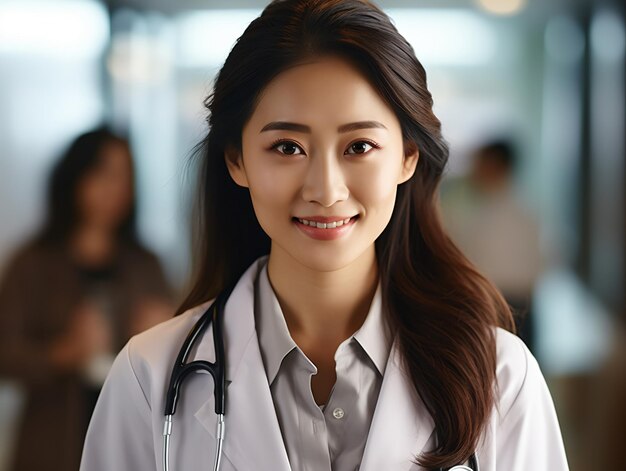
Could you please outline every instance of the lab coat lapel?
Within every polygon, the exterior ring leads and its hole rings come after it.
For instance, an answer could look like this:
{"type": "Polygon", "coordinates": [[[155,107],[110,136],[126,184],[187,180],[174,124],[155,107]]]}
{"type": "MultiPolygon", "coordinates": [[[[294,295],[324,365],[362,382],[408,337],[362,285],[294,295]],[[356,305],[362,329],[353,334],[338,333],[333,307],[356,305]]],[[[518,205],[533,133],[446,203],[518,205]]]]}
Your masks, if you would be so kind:
{"type": "MultiPolygon", "coordinates": [[[[226,396],[224,454],[237,470],[243,471],[253,469],[280,471],[290,471],[289,462],[272,399],[270,390],[262,360],[254,323],[254,279],[263,260],[263,257],[250,267],[242,276],[226,304],[224,316],[224,336],[227,362],[226,377],[227,381],[226,396]]],[[[194,416],[215,440],[216,416],[214,409],[214,398],[212,394],[194,416]]],[[[212,338],[212,329],[206,333],[195,357],[212,361],[214,357],[212,342],[205,341],[212,338]]]]}
{"type": "Polygon", "coordinates": [[[397,336],[393,342],[367,440],[361,465],[359,471],[379,471],[385,469],[401,471],[416,471],[420,468],[410,462],[425,449],[434,430],[434,423],[423,402],[415,392],[409,376],[401,365],[397,336]]]}

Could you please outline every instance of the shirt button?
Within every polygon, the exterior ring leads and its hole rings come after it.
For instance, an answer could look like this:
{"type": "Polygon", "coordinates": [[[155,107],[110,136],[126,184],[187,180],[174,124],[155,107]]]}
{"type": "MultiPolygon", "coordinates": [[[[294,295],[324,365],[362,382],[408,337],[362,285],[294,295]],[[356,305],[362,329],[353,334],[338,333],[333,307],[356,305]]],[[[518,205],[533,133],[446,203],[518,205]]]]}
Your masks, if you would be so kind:
{"type": "Polygon", "coordinates": [[[340,408],[335,408],[333,411],[333,415],[336,419],[340,419],[343,418],[344,414],[344,410],[340,408]]]}

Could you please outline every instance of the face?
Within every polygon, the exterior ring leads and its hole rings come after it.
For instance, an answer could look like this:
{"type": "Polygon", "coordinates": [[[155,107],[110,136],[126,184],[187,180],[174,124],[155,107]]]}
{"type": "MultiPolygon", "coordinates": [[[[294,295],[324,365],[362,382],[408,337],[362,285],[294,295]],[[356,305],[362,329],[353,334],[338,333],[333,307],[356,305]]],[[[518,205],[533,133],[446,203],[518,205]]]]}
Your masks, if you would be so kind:
{"type": "Polygon", "coordinates": [[[131,206],[133,197],[131,159],[127,147],[123,144],[115,141],[111,141],[102,147],[98,163],[83,178],[78,187],[78,197],[79,211],[83,222],[93,224],[110,229],[115,228],[125,219],[131,206]]]}
{"type": "Polygon", "coordinates": [[[278,250],[310,268],[325,271],[342,268],[374,249],[374,243],[387,225],[392,215],[398,185],[410,178],[414,172],[418,157],[417,151],[405,157],[400,123],[393,112],[359,71],[346,61],[336,57],[323,57],[287,70],[270,82],[262,94],[256,108],[242,131],[242,153],[226,153],[226,161],[231,175],[236,183],[249,189],[256,216],[263,229],[272,240],[272,254],[278,250]]]}

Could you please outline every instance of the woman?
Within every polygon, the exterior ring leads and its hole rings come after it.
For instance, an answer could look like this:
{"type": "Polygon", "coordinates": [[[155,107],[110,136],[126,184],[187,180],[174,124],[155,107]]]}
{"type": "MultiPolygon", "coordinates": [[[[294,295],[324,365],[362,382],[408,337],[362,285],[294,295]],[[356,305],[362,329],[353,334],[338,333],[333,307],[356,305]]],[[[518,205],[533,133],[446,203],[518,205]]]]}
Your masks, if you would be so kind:
{"type": "MultiPolygon", "coordinates": [[[[226,406],[221,470],[417,470],[456,466],[477,455],[482,470],[565,470],[567,465],[551,398],[535,360],[520,340],[499,326],[512,329],[511,313],[499,293],[466,260],[442,230],[436,210],[437,187],[448,156],[422,68],[411,48],[382,11],[366,1],[289,0],[272,2],[236,42],[218,76],[208,101],[210,131],[202,144],[201,228],[196,283],[175,318],[131,340],[117,359],[94,414],[84,449],[81,470],[163,470],[163,414],[171,369],[188,332],[222,289],[235,285],[222,313],[226,368],[226,406]]],[[[169,444],[170,470],[209,470],[217,451],[215,402],[211,377],[204,374],[189,374],[181,391],[169,444]]],[[[215,359],[212,323],[192,351],[188,361],[215,359]]]]}
{"type": "Polygon", "coordinates": [[[0,376],[17,380],[24,389],[25,399],[11,471],[72,471],[78,469],[85,434],[96,399],[114,356],[132,335],[170,317],[170,292],[156,257],[139,244],[134,233],[135,206],[132,164],[128,142],[103,128],[82,135],[73,142],[55,167],[50,181],[48,220],[40,234],[17,252],[4,275],[0,290],[0,376]]]}

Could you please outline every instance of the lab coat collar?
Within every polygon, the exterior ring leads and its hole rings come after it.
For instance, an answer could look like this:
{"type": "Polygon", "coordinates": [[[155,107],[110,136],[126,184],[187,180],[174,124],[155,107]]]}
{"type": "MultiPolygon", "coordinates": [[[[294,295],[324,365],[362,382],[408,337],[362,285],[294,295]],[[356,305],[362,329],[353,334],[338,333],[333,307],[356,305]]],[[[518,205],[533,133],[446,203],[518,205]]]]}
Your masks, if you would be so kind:
{"type": "MultiPolygon", "coordinates": [[[[279,471],[291,471],[288,457],[282,437],[262,359],[254,324],[254,280],[266,260],[266,255],[256,260],[243,274],[226,303],[224,317],[224,337],[227,361],[226,372],[227,385],[226,396],[224,453],[236,470],[265,469],[279,471]]],[[[411,460],[425,448],[434,429],[434,423],[420,398],[415,394],[409,377],[402,367],[396,337],[393,341],[359,471],[378,471],[382,469],[413,471],[411,460]]],[[[216,419],[213,394],[209,394],[208,399],[194,415],[207,432],[215,439],[216,419]]],[[[215,357],[212,343],[212,326],[204,335],[194,358],[213,361],[215,357]]]]}

